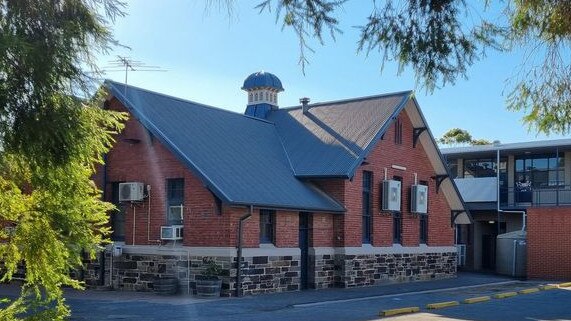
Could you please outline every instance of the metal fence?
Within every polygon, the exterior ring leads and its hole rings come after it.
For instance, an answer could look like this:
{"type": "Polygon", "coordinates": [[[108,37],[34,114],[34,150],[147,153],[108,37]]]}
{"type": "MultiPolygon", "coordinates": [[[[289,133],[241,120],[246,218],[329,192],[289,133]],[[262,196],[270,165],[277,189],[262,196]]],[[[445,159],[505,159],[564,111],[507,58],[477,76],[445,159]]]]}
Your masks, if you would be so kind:
{"type": "Polygon", "coordinates": [[[513,207],[532,206],[548,206],[571,205],[571,185],[561,185],[561,186],[538,188],[529,187],[501,188],[500,191],[500,204],[503,206],[513,207]]]}

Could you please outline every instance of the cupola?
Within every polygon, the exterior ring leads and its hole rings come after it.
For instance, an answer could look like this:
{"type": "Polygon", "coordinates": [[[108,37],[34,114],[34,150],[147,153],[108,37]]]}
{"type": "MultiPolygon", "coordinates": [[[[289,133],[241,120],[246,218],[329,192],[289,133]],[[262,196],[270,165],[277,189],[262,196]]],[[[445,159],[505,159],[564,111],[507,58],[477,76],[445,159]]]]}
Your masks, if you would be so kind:
{"type": "Polygon", "coordinates": [[[281,82],[278,77],[273,74],[268,72],[261,71],[249,75],[244,82],[241,89],[247,92],[248,96],[248,101],[245,115],[261,118],[265,119],[270,111],[273,110],[278,109],[278,93],[284,90],[281,82]]]}

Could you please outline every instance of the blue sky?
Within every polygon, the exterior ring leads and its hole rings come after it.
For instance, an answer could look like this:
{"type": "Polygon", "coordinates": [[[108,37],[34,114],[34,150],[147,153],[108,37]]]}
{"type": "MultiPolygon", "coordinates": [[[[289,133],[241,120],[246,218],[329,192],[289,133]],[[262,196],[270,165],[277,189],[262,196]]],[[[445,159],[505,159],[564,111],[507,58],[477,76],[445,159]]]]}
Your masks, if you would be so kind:
{"type": "MultiPolygon", "coordinates": [[[[116,59],[116,55],[129,56],[146,64],[161,66],[166,72],[129,72],[129,84],[241,113],[245,110],[246,95],[240,88],[244,79],[253,72],[263,70],[273,73],[280,78],[285,89],[279,96],[280,107],[297,105],[300,97],[309,96],[312,102],[337,100],[413,89],[435,137],[439,137],[450,128],[459,127],[468,130],[474,138],[497,139],[503,143],[562,138],[562,136],[552,135],[548,137],[531,132],[521,123],[522,114],[505,110],[506,79],[516,74],[522,57],[521,53],[500,53],[489,51],[487,57],[473,65],[469,71],[469,78],[428,94],[416,85],[410,68],[397,77],[397,64],[387,63],[382,73],[380,69],[380,54],[357,53],[358,31],[353,27],[363,23],[371,10],[373,1],[349,1],[338,14],[344,34],[338,35],[336,41],[326,37],[324,47],[316,41],[311,42],[314,53],[307,54],[310,62],[303,74],[298,62],[299,46],[297,38],[291,30],[282,30],[273,13],[259,13],[254,7],[261,0],[235,0],[232,18],[227,16],[225,9],[219,10],[216,4],[205,12],[206,0],[138,1],[128,1],[127,16],[116,21],[113,27],[115,38],[132,49],[117,48],[105,56],[99,56],[100,67],[104,67],[108,61],[116,59]]],[[[106,73],[106,78],[124,82],[124,72],[106,73]]]]}

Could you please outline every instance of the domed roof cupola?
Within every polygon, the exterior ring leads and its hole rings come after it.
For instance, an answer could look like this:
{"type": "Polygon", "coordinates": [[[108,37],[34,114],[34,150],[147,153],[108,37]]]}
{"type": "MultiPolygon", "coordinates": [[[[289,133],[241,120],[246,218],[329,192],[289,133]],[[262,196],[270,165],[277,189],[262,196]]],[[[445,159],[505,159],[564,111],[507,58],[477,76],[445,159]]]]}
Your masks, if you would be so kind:
{"type": "Polygon", "coordinates": [[[261,118],[265,119],[270,111],[273,110],[278,109],[278,93],[285,90],[284,89],[281,82],[278,77],[273,74],[268,72],[261,71],[249,75],[244,82],[241,89],[246,91],[248,94],[248,102],[245,115],[261,118]]]}

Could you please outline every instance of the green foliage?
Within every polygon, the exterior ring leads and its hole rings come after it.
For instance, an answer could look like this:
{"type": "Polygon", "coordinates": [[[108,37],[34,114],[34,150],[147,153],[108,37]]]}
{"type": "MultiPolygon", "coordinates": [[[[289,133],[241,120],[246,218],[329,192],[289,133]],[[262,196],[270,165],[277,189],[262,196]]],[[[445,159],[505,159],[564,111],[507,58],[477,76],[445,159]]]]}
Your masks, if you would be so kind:
{"type": "Polygon", "coordinates": [[[217,264],[214,260],[210,259],[204,261],[205,265],[205,268],[202,274],[204,276],[208,279],[216,279],[223,274],[223,270],[221,265],[217,264]]]}
{"type": "MultiPolygon", "coordinates": [[[[511,50],[522,47],[528,51],[518,76],[509,81],[507,109],[527,112],[523,120],[529,127],[545,133],[570,133],[571,120],[571,5],[569,1],[553,0],[516,0],[494,3],[504,17],[489,16],[495,20],[486,19],[486,11],[492,1],[472,2],[461,0],[395,0],[377,1],[373,0],[371,13],[365,19],[365,23],[357,26],[360,31],[358,42],[358,51],[367,53],[379,51],[382,67],[388,61],[398,61],[400,74],[407,67],[414,71],[417,82],[430,93],[436,88],[455,83],[459,78],[467,78],[470,66],[485,56],[486,50],[511,50]]],[[[312,51],[307,43],[309,38],[314,37],[322,44],[324,33],[328,32],[335,40],[335,35],[342,32],[339,28],[339,21],[336,15],[346,1],[308,0],[264,0],[256,7],[262,11],[276,7],[276,19],[281,22],[283,28],[292,28],[300,40],[300,62],[303,71],[307,62],[306,49],[312,51]]]]}
{"type": "MultiPolygon", "coordinates": [[[[304,72],[306,64],[310,61],[306,58],[305,50],[313,51],[307,42],[307,38],[313,37],[318,39],[321,44],[324,43],[323,38],[324,28],[334,40],[336,33],[343,32],[337,27],[338,21],[333,15],[336,9],[342,6],[347,0],[282,0],[280,1],[275,1],[276,15],[276,19],[282,18],[282,29],[287,28],[292,28],[297,35],[299,40],[299,47],[300,53],[299,62],[304,72]]],[[[261,12],[266,11],[271,12],[273,0],[265,0],[255,7],[261,12]]]]}
{"type": "Polygon", "coordinates": [[[539,60],[539,63],[529,64],[524,64],[519,73],[511,81],[513,88],[507,97],[508,108],[517,111],[525,111],[524,124],[541,132],[566,134],[570,132],[571,120],[571,5],[568,1],[526,1],[518,0],[510,13],[510,21],[512,26],[514,46],[520,46],[526,49],[526,60],[530,61],[539,60]]]}
{"type": "Polygon", "coordinates": [[[438,141],[440,143],[446,145],[452,145],[467,144],[471,142],[472,138],[471,133],[470,135],[468,131],[458,128],[455,128],[451,129],[442,136],[438,141]]]}
{"type": "Polygon", "coordinates": [[[102,201],[100,192],[91,179],[95,172],[95,165],[102,162],[102,156],[112,146],[113,136],[121,130],[125,115],[100,109],[104,95],[101,91],[91,100],[76,98],[87,95],[93,84],[91,74],[83,69],[93,67],[93,53],[104,51],[114,42],[106,24],[120,13],[121,4],[114,0],[26,0],[16,1],[0,0],[0,221],[2,225],[0,232],[0,259],[3,263],[1,282],[9,281],[20,266],[25,266],[25,278],[20,297],[2,305],[0,320],[63,320],[70,312],[63,299],[62,286],[81,288],[81,283],[68,277],[70,270],[81,266],[83,252],[93,256],[108,234],[106,213],[113,206],[102,201]]]}
{"type": "Polygon", "coordinates": [[[454,146],[461,145],[474,145],[472,146],[481,145],[489,145],[497,143],[500,143],[500,141],[496,140],[492,142],[486,139],[474,139],[470,133],[466,130],[458,128],[454,128],[447,131],[439,140],[438,138],[438,143],[445,145],[450,145],[454,146]]]}

